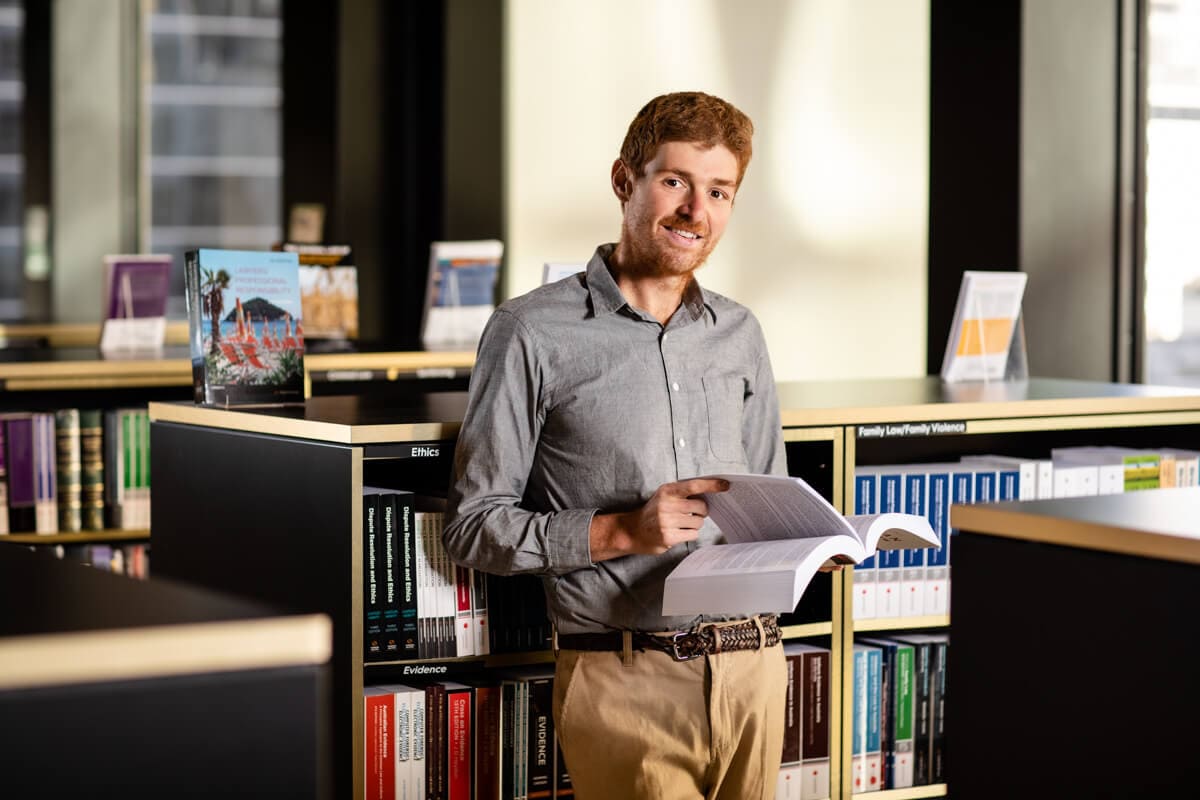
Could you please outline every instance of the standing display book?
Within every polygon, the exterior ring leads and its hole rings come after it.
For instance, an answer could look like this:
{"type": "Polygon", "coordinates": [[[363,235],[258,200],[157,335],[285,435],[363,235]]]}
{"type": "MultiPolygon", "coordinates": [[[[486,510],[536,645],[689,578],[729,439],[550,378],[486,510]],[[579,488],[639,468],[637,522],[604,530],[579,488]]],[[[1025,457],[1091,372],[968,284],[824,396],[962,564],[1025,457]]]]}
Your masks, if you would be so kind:
{"type": "Polygon", "coordinates": [[[494,308],[494,299],[504,244],[498,240],[475,241],[441,241],[432,243],[424,315],[422,322],[422,343],[427,349],[474,348],[494,308]]]}
{"type": "Polygon", "coordinates": [[[1022,300],[1027,280],[1027,274],[1020,272],[965,271],[963,276],[940,374],[944,382],[1023,380],[1028,377],[1021,313],[1022,300]]]}
{"type": "Polygon", "coordinates": [[[186,253],[185,285],[195,402],[221,406],[303,402],[304,351],[298,258],[296,253],[202,249],[186,253]]]}
{"type": "Polygon", "coordinates": [[[726,543],[696,549],[679,563],[664,582],[663,616],[710,614],[753,614],[767,612],[793,612],[805,588],[822,565],[846,561],[860,563],[877,551],[940,546],[938,536],[923,516],[899,512],[844,516],[807,483],[798,477],[744,474],[722,474],[703,477],[728,481],[728,491],[703,494],[710,517],[725,535],[726,543]]]}
{"type": "Polygon", "coordinates": [[[172,256],[168,254],[110,254],[103,258],[104,319],[99,350],[106,354],[133,351],[158,350],[162,348],[166,329],[166,312],[172,256]]]}

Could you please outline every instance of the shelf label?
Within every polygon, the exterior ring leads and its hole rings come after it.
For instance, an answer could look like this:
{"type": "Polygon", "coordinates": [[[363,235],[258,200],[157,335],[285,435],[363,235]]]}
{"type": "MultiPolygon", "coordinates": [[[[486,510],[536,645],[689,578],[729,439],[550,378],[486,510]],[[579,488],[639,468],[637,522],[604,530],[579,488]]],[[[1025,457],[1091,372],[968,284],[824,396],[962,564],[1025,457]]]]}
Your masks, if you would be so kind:
{"type": "Polygon", "coordinates": [[[857,439],[912,438],[962,434],[966,433],[967,425],[965,421],[934,421],[924,422],[891,423],[859,426],[857,430],[857,439]]]}

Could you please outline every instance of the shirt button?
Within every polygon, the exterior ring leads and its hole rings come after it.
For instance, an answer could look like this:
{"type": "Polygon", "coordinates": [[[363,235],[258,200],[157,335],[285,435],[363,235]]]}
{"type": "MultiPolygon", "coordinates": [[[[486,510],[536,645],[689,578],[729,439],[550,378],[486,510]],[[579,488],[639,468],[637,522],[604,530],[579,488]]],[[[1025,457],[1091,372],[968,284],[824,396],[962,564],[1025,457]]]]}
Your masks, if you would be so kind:
{"type": "Polygon", "coordinates": [[[680,388],[678,382],[673,382],[671,385],[672,390],[677,392],[680,388]]]}
{"type": "Polygon", "coordinates": [[[686,446],[685,439],[681,438],[677,440],[679,448],[683,448],[686,446]]]}

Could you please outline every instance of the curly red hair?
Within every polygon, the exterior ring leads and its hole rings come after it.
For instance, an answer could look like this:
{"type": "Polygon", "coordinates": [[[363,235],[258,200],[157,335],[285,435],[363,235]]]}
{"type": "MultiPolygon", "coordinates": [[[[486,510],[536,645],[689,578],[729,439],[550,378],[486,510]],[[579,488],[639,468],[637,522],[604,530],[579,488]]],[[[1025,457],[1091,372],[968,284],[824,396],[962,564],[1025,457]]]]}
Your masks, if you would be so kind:
{"type": "Polygon", "coordinates": [[[739,186],[752,156],[753,123],[747,115],[725,100],[702,92],[678,92],[658,96],[647,103],[631,122],[620,151],[620,159],[637,176],[643,175],[645,165],[654,158],[660,145],[666,142],[692,142],[707,148],[720,145],[729,149],[737,159],[739,170],[737,181],[739,186]]]}

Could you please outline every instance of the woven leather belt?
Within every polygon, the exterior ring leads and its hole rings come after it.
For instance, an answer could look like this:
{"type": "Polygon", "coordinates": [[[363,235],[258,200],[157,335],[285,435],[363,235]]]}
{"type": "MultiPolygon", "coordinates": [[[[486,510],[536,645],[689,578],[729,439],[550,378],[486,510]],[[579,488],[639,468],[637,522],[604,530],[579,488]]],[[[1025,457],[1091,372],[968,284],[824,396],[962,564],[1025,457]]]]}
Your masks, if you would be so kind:
{"type": "MultiPolygon", "coordinates": [[[[779,644],[780,632],[776,617],[765,615],[742,622],[732,624],[710,623],[689,631],[653,633],[640,631],[631,631],[633,650],[656,650],[669,654],[678,661],[687,661],[701,656],[730,651],[754,650],[779,644]]],[[[562,650],[610,651],[620,652],[624,649],[623,632],[613,631],[604,633],[562,634],[557,635],[557,647],[562,650]]]]}

